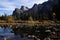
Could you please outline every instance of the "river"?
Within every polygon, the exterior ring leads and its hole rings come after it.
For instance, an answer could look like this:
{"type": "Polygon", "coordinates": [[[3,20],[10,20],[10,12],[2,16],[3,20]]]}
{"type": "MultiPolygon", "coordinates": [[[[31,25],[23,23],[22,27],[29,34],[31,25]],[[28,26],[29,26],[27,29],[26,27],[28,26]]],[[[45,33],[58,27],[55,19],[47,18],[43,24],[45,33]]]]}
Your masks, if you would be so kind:
{"type": "Polygon", "coordinates": [[[8,28],[1,28],[0,26],[0,40],[34,40],[26,37],[22,38],[21,39],[20,35],[14,35],[14,33],[12,33],[12,29],[8,28]]]}

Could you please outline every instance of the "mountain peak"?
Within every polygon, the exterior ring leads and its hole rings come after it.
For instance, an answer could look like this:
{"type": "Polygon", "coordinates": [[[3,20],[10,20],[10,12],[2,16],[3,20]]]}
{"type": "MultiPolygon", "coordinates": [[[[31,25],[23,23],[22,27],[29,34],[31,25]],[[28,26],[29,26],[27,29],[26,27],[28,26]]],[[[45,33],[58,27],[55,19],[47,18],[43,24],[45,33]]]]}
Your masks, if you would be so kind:
{"type": "Polygon", "coordinates": [[[29,9],[28,7],[22,6],[21,6],[20,10],[21,10],[25,11],[29,9]]]}

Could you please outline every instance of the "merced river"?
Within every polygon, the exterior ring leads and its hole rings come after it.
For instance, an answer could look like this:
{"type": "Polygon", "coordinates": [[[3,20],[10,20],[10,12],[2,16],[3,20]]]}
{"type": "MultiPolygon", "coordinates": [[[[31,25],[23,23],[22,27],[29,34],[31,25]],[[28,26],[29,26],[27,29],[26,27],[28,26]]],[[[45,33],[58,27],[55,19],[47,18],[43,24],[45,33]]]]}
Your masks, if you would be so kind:
{"type": "Polygon", "coordinates": [[[0,40],[34,40],[26,37],[22,38],[18,35],[14,35],[14,33],[12,33],[13,30],[9,28],[1,28],[0,26],[0,40]]]}

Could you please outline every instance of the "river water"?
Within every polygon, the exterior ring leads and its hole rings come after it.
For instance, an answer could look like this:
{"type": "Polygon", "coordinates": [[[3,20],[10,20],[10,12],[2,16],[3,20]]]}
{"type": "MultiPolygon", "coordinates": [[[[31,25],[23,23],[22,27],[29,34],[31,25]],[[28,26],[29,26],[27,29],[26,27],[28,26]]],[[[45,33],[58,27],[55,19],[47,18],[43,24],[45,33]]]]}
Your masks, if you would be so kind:
{"type": "Polygon", "coordinates": [[[20,35],[14,35],[14,33],[10,32],[13,30],[9,28],[1,28],[0,26],[0,40],[34,40],[26,37],[22,38],[21,39],[20,35]]]}

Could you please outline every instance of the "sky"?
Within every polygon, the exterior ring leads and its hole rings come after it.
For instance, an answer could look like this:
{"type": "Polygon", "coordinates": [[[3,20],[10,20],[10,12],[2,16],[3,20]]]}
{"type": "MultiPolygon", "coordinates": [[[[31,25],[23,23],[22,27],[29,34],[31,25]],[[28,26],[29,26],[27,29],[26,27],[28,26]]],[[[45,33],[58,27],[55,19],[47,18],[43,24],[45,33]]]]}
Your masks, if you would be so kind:
{"type": "Polygon", "coordinates": [[[12,14],[14,9],[17,8],[21,9],[20,8],[21,6],[25,6],[30,8],[35,4],[40,4],[48,0],[0,0],[0,15],[5,15],[3,14],[11,15],[12,14]]]}

